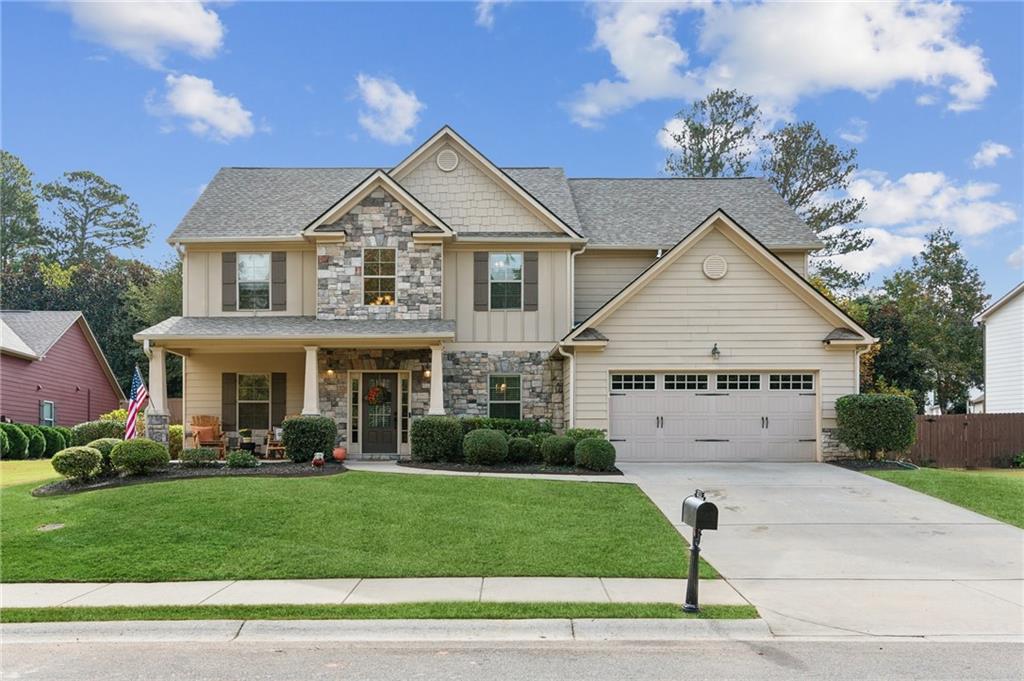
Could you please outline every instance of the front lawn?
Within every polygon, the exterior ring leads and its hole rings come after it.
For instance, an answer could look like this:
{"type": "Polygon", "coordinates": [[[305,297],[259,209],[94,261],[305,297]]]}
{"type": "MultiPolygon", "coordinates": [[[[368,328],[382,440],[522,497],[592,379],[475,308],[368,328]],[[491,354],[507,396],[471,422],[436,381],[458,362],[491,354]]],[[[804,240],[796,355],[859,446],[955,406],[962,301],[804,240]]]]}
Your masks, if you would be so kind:
{"type": "MultiPolygon", "coordinates": [[[[589,576],[684,577],[686,544],[649,499],[633,485],[616,484],[351,472],[324,478],[216,478],[156,483],[53,497],[32,498],[30,484],[0,490],[2,579],[6,582],[65,581],[144,581],[349,577],[482,576],[589,576]],[[61,522],[65,527],[43,533],[38,527],[61,522]]],[[[706,564],[702,576],[716,576],[706,564]]]]}
{"type": "Polygon", "coordinates": [[[957,470],[923,468],[916,470],[871,471],[869,475],[901,485],[1019,527],[1024,528],[1024,470],[957,470]]]}
{"type": "Polygon", "coordinates": [[[0,460],[0,488],[8,487],[25,483],[42,481],[61,477],[54,471],[50,459],[39,459],[37,460],[0,460]]]}

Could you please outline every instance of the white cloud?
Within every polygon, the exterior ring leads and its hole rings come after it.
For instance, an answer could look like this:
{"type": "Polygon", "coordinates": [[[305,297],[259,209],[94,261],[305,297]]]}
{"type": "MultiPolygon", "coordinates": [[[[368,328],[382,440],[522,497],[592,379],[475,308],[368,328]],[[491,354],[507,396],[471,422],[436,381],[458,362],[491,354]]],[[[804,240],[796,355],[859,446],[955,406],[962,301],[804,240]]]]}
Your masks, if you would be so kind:
{"type": "Polygon", "coordinates": [[[868,121],[857,117],[853,117],[848,121],[847,126],[840,130],[839,134],[840,138],[852,144],[859,144],[865,142],[867,138],[868,121]]]}
{"type": "Polygon", "coordinates": [[[1012,158],[1013,154],[1009,146],[988,140],[981,144],[978,151],[973,155],[971,163],[974,168],[990,167],[995,165],[1001,157],[1012,158]]]}
{"type": "Polygon", "coordinates": [[[921,252],[924,246],[924,239],[918,236],[908,236],[895,234],[885,229],[872,227],[866,227],[859,231],[873,239],[872,245],[863,251],[838,255],[831,258],[836,263],[848,269],[861,273],[867,274],[899,264],[900,262],[921,252]]]}
{"type": "Polygon", "coordinates": [[[800,97],[835,90],[853,90],[871,97],[903,81],[948,92],[948,108],[959,111],[977,107],[995,83],[977,46],[962,44],[956,35],[964,8],[953,4],[821,3],[702,4],[678,1],[659,4],[602,4],[593,6],[596,27],[594,46],[607,51],[617,76],[586,84],[569,107],[574,121],[583,126],[597,126],[603,118],[644,101],[660,99],[693,99],[716,87],[737,88],[758,98],[770,118],[787,119],[800,97]],[[697,17],[697,50],[708,58],[704,65],[691,65],[691,54],[676,40],[674,18],[680,14],[697,17]]]}
{"type": "Polygon", "coordinates": [[[1024,268],[1024,244],[1016,249],[1007,257],[1006,261],[1009,266],[1016,269],[1020,269],[1024,268]]]}
{"type": "Polygon", "coordinates": [[[502,5],[507,4],[512,0],[480,0],[476,5],[475,9],[476,17],[475,23],[479,26],[489,29],[493,28],[494,24],[494,10],[497,5],[502,5]]]}
{"type": "Polygon", "coordinates": [[[915,98],[915,103],[921,106],[929,106],[933,105],[937,103],[937,99],[934,95],[926,94],[922,94],[915,98]]]}
{"type": "Polygon", "coordinates": [[[359,73],[357,80],[359,95],[367,109],[360,112],[359,123],[371,137],[389,144],[409,143],[412,139],[410,133],[419,121],[419,111],[426,107],[416,96],[414,92],[404,90],[393,80],[385,78],[376,78],[359,73]]]}
{"type": "Polygon", "coordinates": [[[182,51],[195,57],[206,58],[213,57],[223,44],[224,28],[215,12],[204,7],[202,2],[184,0],[173,2],[65,2],[62,6],[70,15],[76,27],[89,39],[123,53],[151,68],[161,68],[169,51],[182,51]]]}
{"type": "Polygon", "coordinates": [[[252,121],[252,113],[245,109],[237,97],[223,94],[216,90],[212,81],[187,74],[178,76],[171,74],[165,78],[166,91],[162,100],[155,102],[150,98],[147,105],[151,113],[161,116],[184,118],[187,122],[187,128],[196,135],[224,142],[235,138],[252,136],[256,129],[252,121]]]}

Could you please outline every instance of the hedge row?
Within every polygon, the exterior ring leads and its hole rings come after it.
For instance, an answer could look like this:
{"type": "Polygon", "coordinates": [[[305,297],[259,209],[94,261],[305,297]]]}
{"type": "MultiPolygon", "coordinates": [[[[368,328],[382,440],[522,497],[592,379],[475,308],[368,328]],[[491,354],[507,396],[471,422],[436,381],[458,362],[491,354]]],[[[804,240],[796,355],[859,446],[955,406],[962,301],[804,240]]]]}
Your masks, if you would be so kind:
{"type": "Polygon", "coordinates": [[[58,427],[28,424],[1,423],[0,430],[4,435],[0,439],[0,458],[7,459],[50,458],[70,444],[67,437],[67,429],[58,427]]]}

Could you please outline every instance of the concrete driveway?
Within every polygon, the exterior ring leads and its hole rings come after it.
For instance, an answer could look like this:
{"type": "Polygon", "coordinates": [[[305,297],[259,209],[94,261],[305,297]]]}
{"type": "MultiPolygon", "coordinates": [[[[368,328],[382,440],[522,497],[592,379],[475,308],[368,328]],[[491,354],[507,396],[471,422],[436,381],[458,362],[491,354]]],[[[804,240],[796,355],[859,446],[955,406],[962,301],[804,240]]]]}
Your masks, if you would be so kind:
{"type": "Polygon", "coordinates": [[[622,464],[618,465],[634,483],[638,484],[688,539],[691,532],[679,523],[681,500],[699,486],[720,508],[720,530],[705,533],[701,552],[741,594],[757,607],[776,635],[1024,636],[1024,531],[888,482],[826,464],[622,464]]]}

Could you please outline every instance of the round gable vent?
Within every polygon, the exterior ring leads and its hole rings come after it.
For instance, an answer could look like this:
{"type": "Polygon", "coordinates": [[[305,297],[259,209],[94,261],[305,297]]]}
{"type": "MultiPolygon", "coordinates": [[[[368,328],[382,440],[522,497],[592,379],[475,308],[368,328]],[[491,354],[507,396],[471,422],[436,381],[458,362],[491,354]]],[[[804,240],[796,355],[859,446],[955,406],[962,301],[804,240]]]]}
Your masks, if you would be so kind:
{"type": "Polygon", "coordinates": [[[728,268],[727,261],[721,255],[710,255],[704,259],[702,267],[703,272],[708,279],[717,280],[722,278],[726,275],[728,268]]]}
{"type": "Polygon", "coordinates": [[[456,169],[459,163],[459,157],[457,153],[451,149],[446,148],[438,153],[436,159],[437,166],[444,172],[450,172],[456,169]]]}

